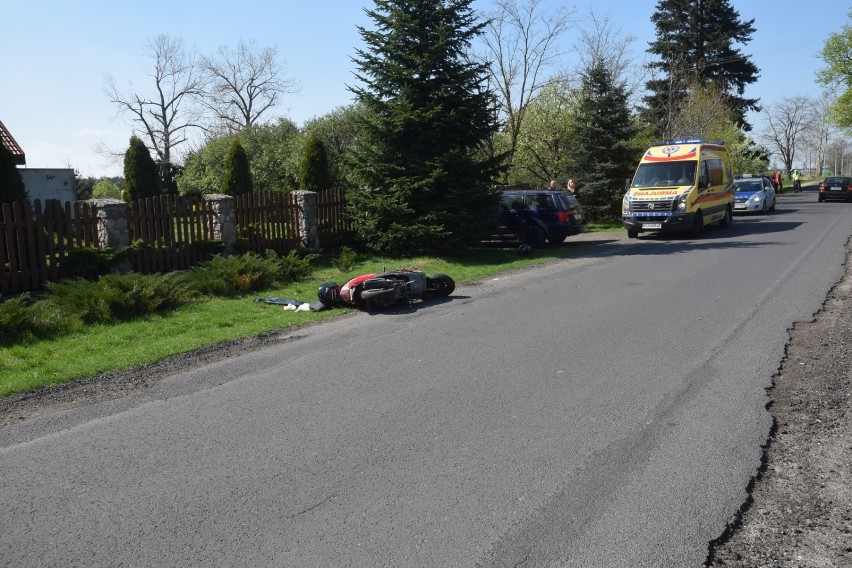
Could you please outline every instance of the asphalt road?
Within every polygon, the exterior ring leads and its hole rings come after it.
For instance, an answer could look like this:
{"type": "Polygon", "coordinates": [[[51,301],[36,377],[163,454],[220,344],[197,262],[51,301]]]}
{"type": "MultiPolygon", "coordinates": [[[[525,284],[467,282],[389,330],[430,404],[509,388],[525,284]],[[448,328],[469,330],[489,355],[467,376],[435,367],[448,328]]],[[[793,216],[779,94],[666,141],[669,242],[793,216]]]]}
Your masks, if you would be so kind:
{"type": "Polygon", "coordinates": [[[542,267],[459,288],[450,300],[379,315],[362,314],[292,332],[291,340],[181,374],[142,393],[45,417],[0,430],[0,566],[556,566],[577,567],[700,566],[707,557],[708,542],[719,536],[745,499],[748,482],[756,472],[771,423],[765,390],[780,365],[792,323],[810,319],[844,271],[845,245],[852,231],[852,204],[818,203],[813,192],[782,197],[776,214],[736,219],[727,229],[709,228],[701,239],[586,235],[565,245],[568,258],[542,267]]]}

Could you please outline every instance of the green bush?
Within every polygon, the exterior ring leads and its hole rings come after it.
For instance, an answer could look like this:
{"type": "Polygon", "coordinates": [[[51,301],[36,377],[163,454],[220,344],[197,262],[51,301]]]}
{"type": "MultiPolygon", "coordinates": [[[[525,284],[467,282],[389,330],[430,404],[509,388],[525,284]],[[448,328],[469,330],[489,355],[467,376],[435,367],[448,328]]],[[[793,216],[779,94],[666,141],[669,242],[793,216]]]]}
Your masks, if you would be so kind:
{"type": "Polygon", "coordinates": [[[277,258],[274,254],[263,257],[253,253],[249,253],[241,256],[218,256],[207,262],[184,273],[183,278],[187,285],[200,294],[214,296],[234,296],[268,288],[275,282],[279,280],[279,270],[277,258]]]}
{"type": "Polygon", "coordinates": [[[49,306],[45,302],[35,301],[27,293],[0,303],[0,344],[6,346],[21,343],[27,343],[37,340],[50,338],[69,333],[78,327],[77,321],[61,311],[49,306]]]}
{"type": "Polygon", "coordinates": [[[80,247],[78,248],[72,248],[67,251],[67,256],[62,263],[62,267],[65,272],[66,278],[82,278],[90,280],[94,280],[99,276],[109,273],[111,267],[117,255],[116,251],[109,249],[102,249],[94,247],[80,247]]]}
{"type": "MultiPolygon", "coordinates": [[[[84,324],[106,324],[130,319],[155,312],[173,309],[199,295],[218,296],[235,296],[265,289],[276,283],[292,282],[304,278],[311,270],[311,261],[318,255],[294,250],[282,257],[269,250],[263,257],[252,253],[240,256],[217,257],[191,270],[166,274],[139,274],[105,275],[94,281],[78,277],[47,284],[49,294],[37,300],[26,294],[0,303],[0,345],[12,345],[69,334],[84,324]]],[[[108,267],[110,259],[91,251],[86,250],[79,253],[79,271],[93,278],[98,271],[108,267]]]]}
{"type": "Polygon", "coordinates": [[[310,273],[311,267],[311,262],[320,255],[307,252],[303,250],[291,250],[288,254],[278,259],[280,278],[279,282],[284,283],[294,282],[303,279],[310,273]]]}
{"type": "Polygon", "coordinates": [[[339,255],[331,261],[333,266],[341,272],[346,272],[350,271],[358,260],[358,254],[349,247],[343,246],[340,251],[339,255]]]}
{"type": "Polygon", "coordinates": [[[192,296],[191,290],[174,274],[148,274],[127,273],[120,275],[105,275],[96,282],[77,279],[48,284],[50,295],[43,302],[62,312],[67,313],[85,323],[107,323],[128,319],[142,315],[176,308],[192,296]]]}

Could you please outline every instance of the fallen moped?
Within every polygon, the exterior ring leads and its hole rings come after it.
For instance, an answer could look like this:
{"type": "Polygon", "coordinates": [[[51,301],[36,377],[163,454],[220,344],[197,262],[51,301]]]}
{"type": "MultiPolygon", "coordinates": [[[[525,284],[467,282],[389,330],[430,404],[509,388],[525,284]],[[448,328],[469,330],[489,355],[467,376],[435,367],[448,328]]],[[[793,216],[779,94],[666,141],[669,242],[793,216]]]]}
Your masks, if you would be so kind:
{"type": "Polygon", "coordinates": [[[406,303],[410,305],[414,300],[448,296],[455,290],[455,283],[452,278],[444,274],[427,275],[419,270],[400,269],[395,271],[361,275],[351,279],[341,286],[333,282],[323,283],[318,290],[318,298],[323,305],[330,307],[338,305],[351,305],[365,308],[369,310],[387,308],[397,304],[406,303]]]}

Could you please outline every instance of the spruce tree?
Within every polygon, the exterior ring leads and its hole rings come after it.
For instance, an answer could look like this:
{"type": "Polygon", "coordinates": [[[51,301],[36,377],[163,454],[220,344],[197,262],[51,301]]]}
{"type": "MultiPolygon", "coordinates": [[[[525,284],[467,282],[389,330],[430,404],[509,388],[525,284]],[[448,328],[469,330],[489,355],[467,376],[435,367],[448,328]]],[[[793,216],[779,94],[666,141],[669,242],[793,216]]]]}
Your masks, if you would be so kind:
{"type": "Polygon", "coordinates": [[[300,184],[302,189],[315,192],[325,190],[331,187],[331,179],[327,154],[324,143],[315,133],[311,133],[306,146],[305,153],[302,163],[300,173],[300,184]]]}
{"type": "Polygon", "coordinates": [[[143,142],[137,136],[132,136],[124,158],[124,171],[125,185],[123,195],[128,202],[156,196],[162,193],[158,166],[152,158],[150,152],[143,142]]]}
{"type": "Polygon", "coordinates": [[[0,142],[0,204],[18,201],[23,201],[28,199],[28,197],[22,177],[17,167],[14,155],[0,142]]]}
{"type": "Polygon", "coordinates": [[[616,82],[612,74],[603,61],[595,61],[584,73],[570,139],[576,142],[569,146],[570,161],[576,174],[571,175],[578,182],[578,194],[592,221],[611,221],[620,218],[621,201],[625,190],[625,180],[632,175],[638,155],[629,143],[635,132],[628,105],[628,97],[624,86],[616,82]]]}
{"type": "Polygon", "coordinates": [[[741,22],[739,13],[731,6],[728,0],[659,0],[651,19],[656,29],[656,39],[647,50],[661,59],[649,65],[662,73],[659,78],[649,81],[646,86],[650,94],[645,99],[644,117],[661,133],[665,132],[669,121],[694,85],[714,85],[727,99],[728,105],[734,110],[737,121],[747,130],[751,129],[745,118],[746,112],[759,109],[758,100],[743,97],[746,86],[757,81],[759,70],[748,58],[735,48],[735,44],[747,44],[755,30],[752,20],[741,22]]]}
{"type": "Polygon", "coordinates": [[[501,157],[481,158],[487,153],[479,151],[497,126],[492,93],[484,87],[488,68],[465,57],[472,40],[483,32],[484,23],[477,20],[469,0],[375,0],[375,8],[366,12],[376,22],[374,31],[358,27],[367,48],[356,50],[357,78],[364,86],[351,89],[363,107],[361,131],[353,165],[362,187],[349,194],[357,236],[372,250],[395,254],[436,253],[475,241],[483,235],[498,203],[488,187],[498,174],[501,157]]]}
{"type": "Polygon", "coordinates": [[[252,193],[253,187],[248,158],[245,149],[239,141],[235,139],[229,149],[225,159],[225,172],[222,185],[222,193],[229,195],[234,196],[252,193]]]}

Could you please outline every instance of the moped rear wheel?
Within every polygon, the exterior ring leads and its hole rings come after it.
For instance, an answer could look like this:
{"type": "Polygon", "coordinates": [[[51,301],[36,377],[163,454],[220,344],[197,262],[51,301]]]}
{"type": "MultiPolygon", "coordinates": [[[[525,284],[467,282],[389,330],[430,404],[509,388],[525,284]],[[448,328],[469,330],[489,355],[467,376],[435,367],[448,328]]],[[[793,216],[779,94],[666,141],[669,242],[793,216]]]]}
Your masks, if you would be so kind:
{"type": "Polygon", "coordinates": [[[365,304],[368,309],[372,309],[376,307],[383,308],[392,306],[398,299],[396,288],[374,288],[361,291],[361,299],[365,304]]]}

